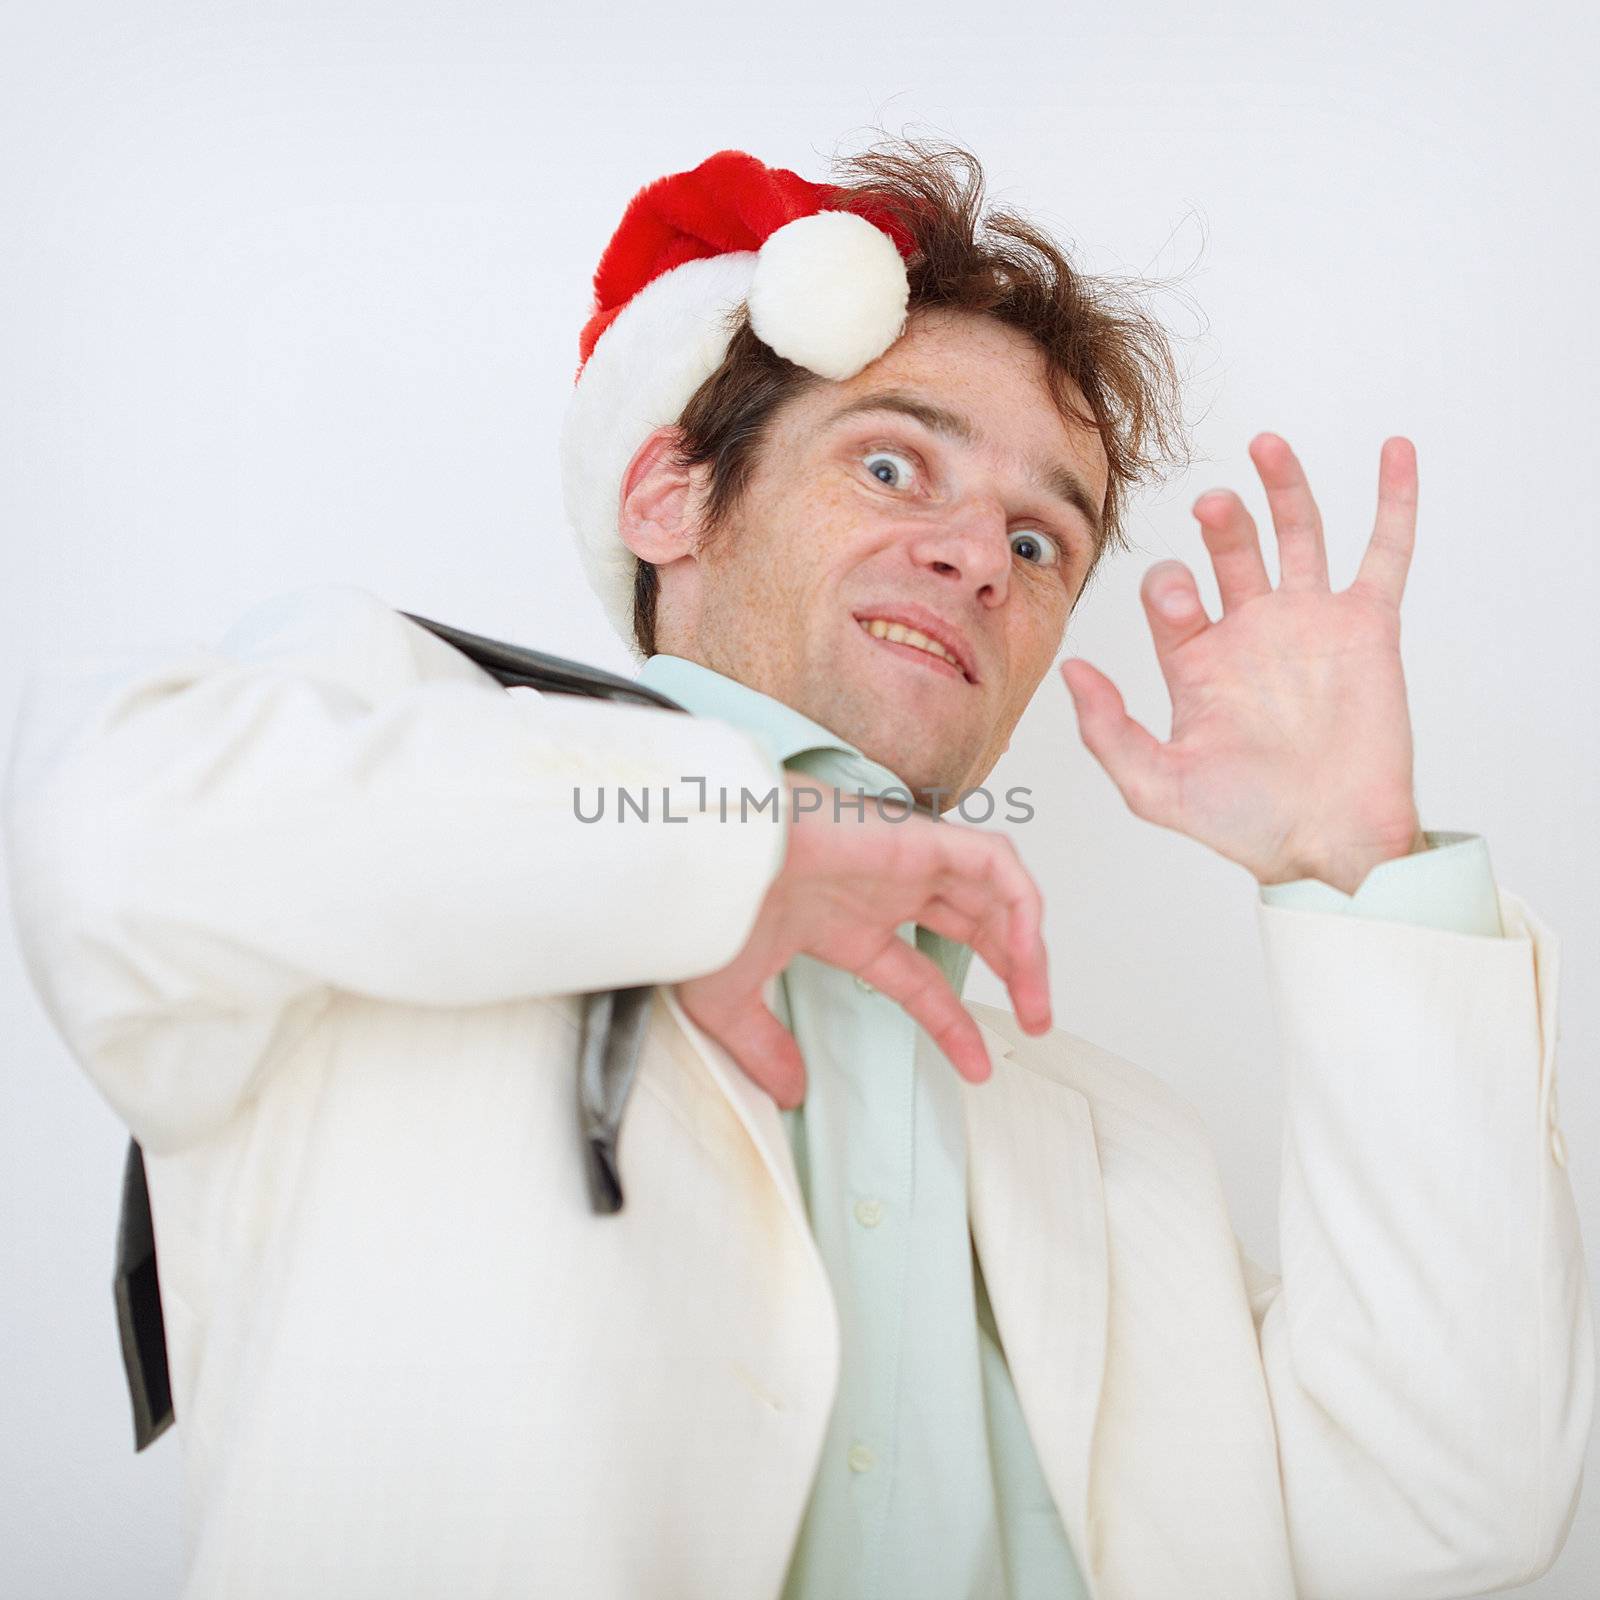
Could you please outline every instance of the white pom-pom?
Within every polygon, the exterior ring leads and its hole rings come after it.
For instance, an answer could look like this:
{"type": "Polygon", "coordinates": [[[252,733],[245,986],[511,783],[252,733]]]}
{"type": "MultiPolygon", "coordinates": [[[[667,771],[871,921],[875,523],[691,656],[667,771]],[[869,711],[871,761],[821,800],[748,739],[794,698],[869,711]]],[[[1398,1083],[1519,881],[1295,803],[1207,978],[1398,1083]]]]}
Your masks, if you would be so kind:
{"type": "Polygon", "coordinates": [[[795,220],[774,231],[761,246],[747,300],[753,332],[778,354],[829,379],[843,382],[885,352],[904,329],[909,288],[903,259],[889,235],[856,213],[824,210],[795,220]]]}

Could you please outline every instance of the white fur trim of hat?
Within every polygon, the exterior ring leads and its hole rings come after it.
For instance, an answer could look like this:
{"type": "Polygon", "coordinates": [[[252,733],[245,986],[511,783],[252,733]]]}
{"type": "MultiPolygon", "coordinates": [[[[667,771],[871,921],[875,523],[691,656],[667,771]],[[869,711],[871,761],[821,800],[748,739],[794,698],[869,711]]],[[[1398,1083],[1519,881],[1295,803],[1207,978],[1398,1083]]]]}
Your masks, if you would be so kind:
{"type": "Polygon", "coordinates": [[[690,173],[659,181],[636,196],[596,274],[595,340],[581,364],[560,432],[560,459],[565,506],[586,575],[614,629],[637,658],[632,610],[637,560],[619,536],[622,481],[635,454],[655,428],[676,422],[690,398],[725,358],[737,309],[747,303],[752,331],[782,357],[836,382],[853,376],[891,347],[905,327],[909,289],[902,249],[885,229],[854,211],[804,208],[825,191],[781,170],[765,168],[741,152],[722,152],[690,173]],[[685,199],[702,212],[691,238],[701,253],[667,268],[651,270],[664,247],[660,211],[685,210],[685,199]],[[717,237],[749,233],[750,185],[770,208],[791,213],[751,248],[720,248],[717,237]],[[623,290],[608,307],[603,292],[608,269],[623,290]],[[728,189],[726,216],[718,206],[719,188],[728,189]],[[698,179],[687,198],[680,186],[698,179]]]}

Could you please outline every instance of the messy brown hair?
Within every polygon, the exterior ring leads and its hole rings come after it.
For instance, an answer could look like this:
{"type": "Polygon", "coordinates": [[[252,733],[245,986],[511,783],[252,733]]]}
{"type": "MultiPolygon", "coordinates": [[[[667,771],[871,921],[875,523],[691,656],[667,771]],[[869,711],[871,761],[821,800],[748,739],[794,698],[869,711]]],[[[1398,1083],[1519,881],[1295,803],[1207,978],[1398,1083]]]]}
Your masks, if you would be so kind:
{"type": "MultiPolygon", "coordinates": [[[[907,231],[916,247],[906,262],[909,287],[908,313],[945,308],[990,315],[1028,335],[1045,352],[1047,383],[1061,416],[1100,435],[1109,470],[1098,546],[1083,584],[1085,588],[1107,548],[1128,549],[1125,526],[1130,491],[1174,463],[1188,464],[1180,381],[1166,329],[1140,304],[1137,280],[1088,276],[1076,270],[1065,250],[1037,225],[1010,208],[985,206],[985,176],[977,157],[958,144],[900,137],[882,139],[861,153],[835,161],[828,208],[868,210],[907,231]],[[1087,415],[1074,397],[1074,385],[1089,405],[1087,415]]],[[[778,355],[755,335],[742,303],[732,314],[730,344],[721,365],[696,389],[677,420],[676,459],[682,468],[711,465],[700,513],[703,536],[721,528],[749,485],[772,420],[782,404],[826,379],[778,355]]],[[[634,635],[642,656],[655,653],[659,586],[655,566],[640,560],[634,580],[634,635]]]]}

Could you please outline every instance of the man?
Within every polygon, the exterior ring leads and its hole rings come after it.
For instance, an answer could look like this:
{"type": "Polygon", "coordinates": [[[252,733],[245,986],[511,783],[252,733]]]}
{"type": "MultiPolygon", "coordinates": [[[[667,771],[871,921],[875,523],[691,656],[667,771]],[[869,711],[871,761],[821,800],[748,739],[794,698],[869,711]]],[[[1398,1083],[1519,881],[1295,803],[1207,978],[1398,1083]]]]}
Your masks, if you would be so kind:
{"type": "Polygon", "coordinates": [[[639,678],[696,715],[514,692],[365,590],[327,587],[262,605],[216,649],[143,664],[26,715],[11,788],[12,877],[30,969],[70,1046],[146,1150],[187,1486],[188,1594],[1061,1597],[1453,1596],[1526,1581],[1555,1560],[1575,1511],[1595,1381],[1588,1285],[1555,1107],[1556,941],[1518,898],[1494,888],[1481,838],[1420,830],[1397,632],[1417,499],[1410,443],[1384,445],[1377,522],[1355,584],[1333,594],[1314,500],[1284,440],[1252,442],[1279,543],[1276,589],[1243,502],[1223,491],[1196,502],[1223,603],[1214,623],[1181,562],[1157,563],[1142,590],[1175,715],[1165,746],[1125,715],[1117,690],[1087,662],[1065,668],[1083,736],[1137,814],[1194,836],[1253,873],[1287,1076],[1280,1277],[1241,1258],[1201,1117],[1150,1073],[1051,1025],[1039,894],[1007,839],[936,818],[990,775],[1163,432],[1171,369],[1160,340],[1018,218],[984,214],[954,152],[909,146],[860,157],[829,187],[727,151],[640,192],[601,263],[563,448],[569,510],[598,593],[645,661],[639,678]],[[605,1216],[586,1203],[570,1076],[583,993],[655,986],[618,1154],[627,1203],[605,1216]],[[1016,1017],[958,998],[974,951],[1005,981],[1016,1017]],[[594,805],[623,789],[661,801],[649,819],[594,805]]]}

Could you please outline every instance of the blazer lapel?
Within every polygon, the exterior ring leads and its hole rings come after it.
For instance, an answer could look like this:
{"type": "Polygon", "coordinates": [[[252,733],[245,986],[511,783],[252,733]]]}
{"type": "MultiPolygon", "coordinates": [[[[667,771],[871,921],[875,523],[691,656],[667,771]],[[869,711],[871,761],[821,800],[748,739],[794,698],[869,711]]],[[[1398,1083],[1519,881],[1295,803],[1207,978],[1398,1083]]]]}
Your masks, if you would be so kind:
{"type": "MultiPolygon", "coordinates": [[[[664,985],[657,990],[672,1018],[690,1041],[715,1087],[719,1089],[748,1133],[766,1171],[778,1189],[795,1224],[811,1244],[812,1234],[787,1135],[778,1110],[772,1098],[749,1079],[722,1047],[700,1030],[684,1011],[672,987],[664,985]]],[[[817,1255],[818,1270],[825,1272],[817,1255]]]]}
{"type": "Polygon", "coordinates": [[[1088,1582],[1096,1551],[1089,1538],[1088,1497],[1092,1445],[1104,1378],[1108,1313],[1108,1260],[1104,1196],[1089,1103],[1078,1089],[1017,1063],[1004,1036],[979,1022],[994,1068],[990,1080],[976,1086],[963,1080],[968,1138],[969,1210],[973,1235],[1009,1368],[1044,1477],[1088,1582]]]}
{"type": "MultiPolygon", "coordinates": [[[[1008,1364],[1045,1480],[1089,1582],[1095,1551],[1089,1540],[1088,1502],[1091,1449],[1104,1376],[1108,1309],[1106,1218],[1101,1176],[1088,1100],[1078,1089],[1016,1063],[1004,1035],[978,1021],[995,1070],[981,1086],[962,1082],[967,1132],[970,1224],[1008,1364]]],[[[784,1127],[776,1106],[687,1015],[670,987],[661,987],[662,1001],[751,1139],[763,1167],[783,1198],[831,1311],[825,1268],[815,1246],[784,1127]]],[[[828,1403],[837,1377],[837,1339],[818,1363],[826,1368],[828,1403]]]]}

